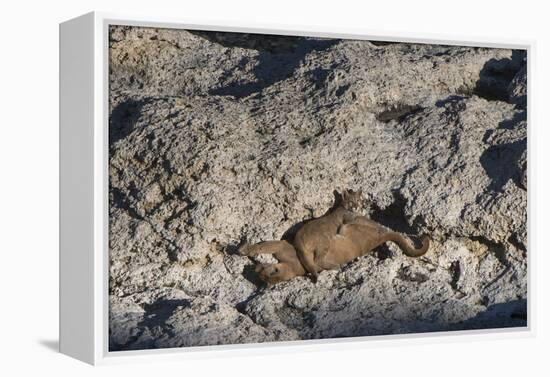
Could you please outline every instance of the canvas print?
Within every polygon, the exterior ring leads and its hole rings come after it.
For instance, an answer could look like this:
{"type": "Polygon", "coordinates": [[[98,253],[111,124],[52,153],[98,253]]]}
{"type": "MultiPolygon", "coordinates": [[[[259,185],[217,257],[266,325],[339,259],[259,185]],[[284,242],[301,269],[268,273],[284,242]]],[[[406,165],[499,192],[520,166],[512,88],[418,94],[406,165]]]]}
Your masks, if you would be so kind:
{"type": "Polygon", "coordinates": [[[527,53],[522,50],[172,29],[110,25],[109,34],[109,351],[116,351],[371,336],[527,326],[527,53]]]}

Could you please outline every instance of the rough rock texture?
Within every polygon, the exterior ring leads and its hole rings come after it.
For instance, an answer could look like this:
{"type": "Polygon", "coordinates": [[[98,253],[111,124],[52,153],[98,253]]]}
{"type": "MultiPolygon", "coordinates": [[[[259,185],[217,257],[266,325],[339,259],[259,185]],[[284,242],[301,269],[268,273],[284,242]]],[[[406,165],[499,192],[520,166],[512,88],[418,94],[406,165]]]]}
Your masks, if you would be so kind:
{"type": "Polygon", "coordinates": [[[110,37],[110,350],[172,347],[518,326],[526,326],[527,269],[526,82],[524,51],[459,47],[185,31],[113,26],[110,37]],[[411,234],[428,233],[434,244],[426,255],[418,259],[406,258],[396,246],[390,243],[336,271],[322,272],[316,285],[303,276],[267,289],[261,286],[254,275],[254,263],[271,257],[248,258],[235,254],[240,242],[278,239],[298,222],[322,214],[333,204],[333,189],[363,189],[366,195],[362,213],[395,230],[411,234]]]}
{"type": "Polygon", "coordinates": [[[527,105],[527,65],[525,64],[516,75],[510,84],[508,88],[509,97],[509,101],[516,104],[521,107],[525,108],[527,105]]]}

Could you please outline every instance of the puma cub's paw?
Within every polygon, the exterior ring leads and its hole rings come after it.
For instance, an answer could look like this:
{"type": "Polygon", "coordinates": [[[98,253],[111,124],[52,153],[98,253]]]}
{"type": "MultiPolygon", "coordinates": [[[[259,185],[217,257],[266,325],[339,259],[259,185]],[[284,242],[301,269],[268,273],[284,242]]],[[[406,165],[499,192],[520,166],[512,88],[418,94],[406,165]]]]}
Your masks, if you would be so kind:
{"type": "Polygon", "coordinates": [[[319,274],[317,272],[314,272],[310,273],[310,278],[313,283],[316,284],[319,278],[319,274]]]}
{"type": "Polygon", "coordinates": [[[251,245],[249,243],[245,242],[244,244],[239,247],[238,252],[239,254],[243,256],[247,256],[249,254],[250,248],[251,245]]]}

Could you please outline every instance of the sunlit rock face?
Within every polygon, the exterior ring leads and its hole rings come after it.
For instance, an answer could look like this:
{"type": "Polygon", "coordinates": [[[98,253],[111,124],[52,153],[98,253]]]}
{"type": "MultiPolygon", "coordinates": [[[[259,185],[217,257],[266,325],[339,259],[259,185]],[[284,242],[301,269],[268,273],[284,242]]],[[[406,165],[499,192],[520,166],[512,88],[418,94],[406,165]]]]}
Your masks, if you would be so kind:
{"type": "Polygon", "coordinates": [[[524,51],[481,48],[206,32],[128,27],[110,27],[109,232],[110,261],[109,296],[110,350],[120,350],[209,345],[520,326],[526,326],[527,270],[527,181],[526,64],[524,51]],[[333,205],[334,192],[349,188],[365,192],[361,213],[394,230],[411,235],[428,234],[433,242],[427,254],[417,259],[407,257],[391,242],[339,269],[322,272],[316,284],[304,276],[268,288],[261,285],[254,271],[255,264],[270,257],[246,257],[236,254],[239,243],[278,239],[299,222],[324,214],[333,205]]]}

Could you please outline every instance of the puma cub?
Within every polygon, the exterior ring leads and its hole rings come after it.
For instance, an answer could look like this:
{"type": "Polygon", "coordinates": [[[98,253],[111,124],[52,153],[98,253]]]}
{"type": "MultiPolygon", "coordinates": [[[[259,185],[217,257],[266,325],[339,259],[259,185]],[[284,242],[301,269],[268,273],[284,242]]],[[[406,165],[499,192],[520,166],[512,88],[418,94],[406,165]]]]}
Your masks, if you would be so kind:
{"type": "Polygon", "coordinates": [[[297,232],[291,244],[288,240],[262,242],[254,245],[244,244],[239,250],[240,255],[272,254],[280,262],[276,264],[261,264],[256,269],[262,281],[270,285],[309,273],[315,281],[320,270],[334,269],[367,253],[376,247],[388,241],[396,243],[403,251],[406,256],[417,257],[426,253],[429,247],[429,240],[427,236],[422,236],[422,246],[418,249],[412,248],[400,233],[389,231],[384,227],[374,221],[355,213],[360,204],[362,193],[348,190],[342,193],[341,199],[332,210],[323,216],[305,223],[297,232]]]}

